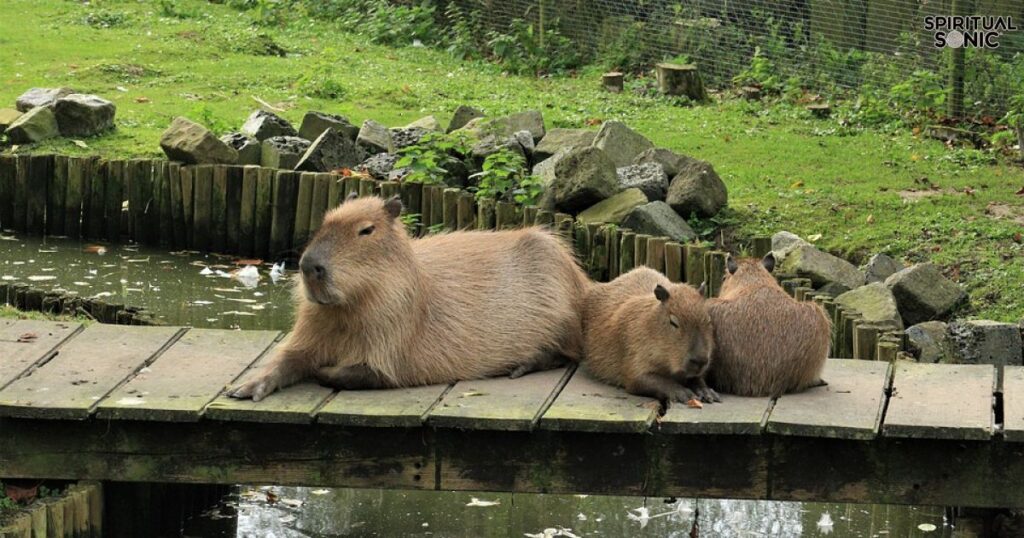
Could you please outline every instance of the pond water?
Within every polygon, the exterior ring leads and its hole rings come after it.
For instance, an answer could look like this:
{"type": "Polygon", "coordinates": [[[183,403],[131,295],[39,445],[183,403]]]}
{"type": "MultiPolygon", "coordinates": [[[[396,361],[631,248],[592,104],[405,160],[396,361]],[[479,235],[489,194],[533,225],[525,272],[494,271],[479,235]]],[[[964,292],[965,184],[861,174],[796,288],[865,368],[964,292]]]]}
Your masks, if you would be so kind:
{"type": "MultiPolygon", "coordinates": [[[[953,533],[940,508],[719,500],[684,500],[623,497],[297,488],[268,486],[261,488],[243,487],[198,518],[189,521],[182,535],[199,537],[248,536],[297,537],[364,536],[507,536],[511,537],[636,536],[718,537],[795,536],[875,537],[894,536],[948,537],[953,533]]],[[[23,282],[39,288],[68,290],[84,297],[101,297],[110,302],[142,307],[166,324],[201,327],[287,330],[291,324],[290,271],[279,276],[270,263],[189,252],[164,252],[155,249],[84,243],[59,239],[0,235],[0,278],[5,282],[23,282]]]]}

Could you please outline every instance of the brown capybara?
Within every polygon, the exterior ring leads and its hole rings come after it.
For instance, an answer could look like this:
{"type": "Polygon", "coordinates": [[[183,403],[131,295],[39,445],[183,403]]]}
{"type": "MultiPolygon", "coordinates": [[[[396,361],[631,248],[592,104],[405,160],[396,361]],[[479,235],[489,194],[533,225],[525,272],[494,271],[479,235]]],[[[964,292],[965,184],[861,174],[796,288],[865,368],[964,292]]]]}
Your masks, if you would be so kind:
{"type": "Polygon", "coordinates": [[[451,382],[505,374],[516,375],[561,364],[565,358],[577,360],[582,350],[582,331],[579,307],[588,282],[570,250],[558,236],[538,228],[496,232],[455,232],[411,240],[400,218],[401,201],[370,197],[348,200],[325,215],[324,222],[303,252],[295,295],[297,313],[294,328],[280,347],[280,351],[254,380],[228,392],[235,397],[261,399],[275,390],[312,376],[325,385],[348,389],[399,387],[451,382]]]}
{"type": "Polygon", "coordinates": [[[674,401],[687,402],[695,397],[707,402],[720,401],[719,396],[704,383],[703,375],[711,358],[713,339],[711,323],[702,292],[684,284],[673,284],[663,274],[646,267],[638,267],[607,283],[593,285],[586,295],[584,306],[584,368],[606,383],[622,386],[630,393],[658,398],[665,404],[674,401]]]}
{"type": "Polygon", "coordinates": [[[744,396],[776,396],[826,384],[820,377],[829,351],[831,323],[823,309],[814,303],[797,301],[784,291],[771,274],[775,264],[775,257],[769,253],[763,260],[750,259],[737,261],[731,257],[727,260],[727,272],[718,298],[709,300],[708,307],[714,327],[714,357],[708,375],[709,384],[719,391],[744,396]]]}

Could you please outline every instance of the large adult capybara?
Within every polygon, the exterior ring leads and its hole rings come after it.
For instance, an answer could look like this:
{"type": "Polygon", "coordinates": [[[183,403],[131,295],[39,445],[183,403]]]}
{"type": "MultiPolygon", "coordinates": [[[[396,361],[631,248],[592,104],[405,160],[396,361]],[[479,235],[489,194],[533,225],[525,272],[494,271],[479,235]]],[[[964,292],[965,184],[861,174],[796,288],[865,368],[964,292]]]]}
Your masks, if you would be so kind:
{"type": "Polygon", "coordinates": [[[229,392],[234,397],[258,400],[277,389],[312,376],[324,384],[345,389],[400,387],[452,382],[506,374],[514,376],[559,365],[566,359],[578,360],[582,350],[580,306],[588,281],[568,247],[558,236],[539,228],[494,232],[453,232],[411,240],[399,217],[402,206],[398,199],[352,198],[326,214],[322,225],[306,248],[300,262],[301,275],[295,293],[297,316],[293,330],[282,344],[277,355],[255,379],[229,392]]]}
{"type": "Polygon", "coordinates": [[[622,386],[630,393],[658,398],[664,403],[674,401],[687,402],[695,397],[707,402],[720,401],[719,396],[704,383],[703,375],[711,358],[713,339],[711,323],[702,292],[684,284],[673,284],[663,274],[646,267],[638,267],[608,283],[593,285],[587,293],[584,305],[584,367],[598,378],[608,383],[622,386]]]}
{"type": "Polygon", "coordinates": [[[763,260],[749,259],[738,261],[730,257],[719,297],[707,302],[714,328],[714,356],[708,377],[711,386],[722,392],[745,396],[776,396],[825,384],[820,377],[829,351],[831,323],[823,309],[815,303],[797,301],[784,291],[771,274],[775,264],[775,257],[769,253],[763,260]]]}

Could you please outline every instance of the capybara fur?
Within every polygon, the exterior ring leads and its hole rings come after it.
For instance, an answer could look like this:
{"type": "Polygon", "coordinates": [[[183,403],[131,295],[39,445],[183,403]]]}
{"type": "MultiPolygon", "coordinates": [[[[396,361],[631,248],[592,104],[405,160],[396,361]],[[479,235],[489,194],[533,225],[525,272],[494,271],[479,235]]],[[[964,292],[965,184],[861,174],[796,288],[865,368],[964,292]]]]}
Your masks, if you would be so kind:
{"type": "Polygon", "coordinates": [[[713,339],[711,322],[702,293],[685,284],[673,284],[663,274],[646,267],[638,267],[607,283],[592,285],[586,296],[584,307],[584,367],[596,377],[608,383],[622,386],[630,393],[658,398],[664,403],[675,401],[686,402],[696,397],[708,402],[718,401],[718,396],[704,384],[703,375],[711,358],[713,339]]]}
{"type": "Polygon", "coordinates": [[[277,389],[312,376],[323,384],[346,389],[401,387],[451,382],[507,374],[514,376],[562,364],[565,359],[578,360],[583,349],[580,306],[588,281],[562,238],[540,228],[493,232],[477,231],[444,233],[411,240],[399,217],[402,205],[398,199],[365,198],[350,199],[326,214],[323,223],[306,248],[300,261],[301,274],[295,290],[296,320],[293,329],[267,367],[254,380],[230,392],[233,396],[258,400],[277,389]]]}
{"type": "Polygon", "coordinates": [[[745,396],[776,396],[824,384],[821,375],[829,350],[831,323],[823,309],[815,303],[797,301],[784,291],[771,274],[775,264],[774,256],[769,254],[762,260],[752,259],[736,260],[730,257],[727,263],[727,272],[718,298],[709,300],[708,305],[714,328],[714,355],[708,377],[711,386],[721,392],[745,396]]]}

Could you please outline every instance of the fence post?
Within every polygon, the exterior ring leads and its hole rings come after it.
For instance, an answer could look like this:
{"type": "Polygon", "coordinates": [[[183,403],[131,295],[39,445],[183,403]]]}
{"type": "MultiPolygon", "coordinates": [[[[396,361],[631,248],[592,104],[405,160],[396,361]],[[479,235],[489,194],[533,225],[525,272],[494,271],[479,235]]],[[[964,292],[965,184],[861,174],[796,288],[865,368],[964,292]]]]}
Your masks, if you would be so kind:
{"type": "MultiPolygon", "coordinates": [[[[949,83],[950,87],[949,106],[948,112],[950,117],[955,119],[963,116],[964,110],[964,85],[965,63],[965,50],[963,46],[952,48],[950,63],[949,83]]],[[[961,15],[965,15],[967,0],[952,0],[951,5],[951,14],[955,16],[961,15]]]]}

